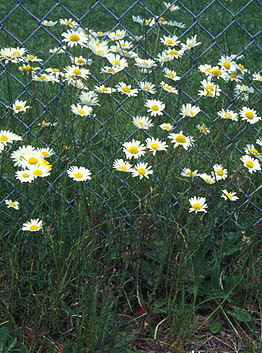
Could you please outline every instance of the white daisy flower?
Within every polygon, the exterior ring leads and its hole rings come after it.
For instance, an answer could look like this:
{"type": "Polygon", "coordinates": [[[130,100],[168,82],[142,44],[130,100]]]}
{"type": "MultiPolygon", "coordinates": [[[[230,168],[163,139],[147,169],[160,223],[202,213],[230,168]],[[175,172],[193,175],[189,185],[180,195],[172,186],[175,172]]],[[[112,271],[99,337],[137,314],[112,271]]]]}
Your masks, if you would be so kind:
{"type": "Polygon", "coordinates": [[[255,147],[253,144],[248,144],[244,149],[245,153],[249,155],[252,155],[258,158],[260,157],[260,153],[259,152],[255,147]]]}
{"type": "Polygon", "coordinates": [[[168,146],[167,145],[166,143],[161,141],[157,138],[153,138],[147,138],[146,141],[146,145],[147,149],[149,149],[152,153],[153,151],[153,155],[155,155],[157,151],[166,151],[168,146]]]}
{"type": "Polygon", "coordinates": [[[222,189],[222,193],[221,197],[226,200],[235,201],[239,199],[239,198],[240,197],[236,196],[236,192],[228,192],[225,188],[223,191],[222,189]]]}
{"type": "Polygon", "coordinates": [[[98,101],[98,94],[94,91],[88,91],[86,92],[81,92],[80,96],[79,97],[80,102],[85,105],[91,106],[100,105],[98,101]]]}
{"type": "Polygon", "coordinates": [[[163,103],[159,100],[147,100],[145,104],[145,108],[146,107],[149,109],[147,110],[152,116],[163,115],[163,111],[165,108],[165,104],[163,103]]]}
{"type": "Polygon", "coordinates": [[[180,110],[181,113],[179,114],[185,117],[193,117],[197,115],[200,111],[200,108],[196,106],[192,105],[189,103],[185,105],[182,105],[181,109],[180,110]]]}
{"type": "Polygon", "coordinates": [[[61,25],[64,25],[72,28],[78,26],[78,23],[70,18],[68,19],[60,19],[59,22],[61,25]]]}
{"type": "Polygon", "coordinates": [[[93,113],[93,108],[87,105],[83,105],[79,104],[76,105],[72,104],[71,107],[71,111],[76,115],[84,117],[86,117],[93,113]]]}
{"type": "Polygon", "coordinates": [[[66,43],[69,47],[73,47],[78,45],[85,48],[88,41],[88,36],[85,34],[80,30],[69,30],[66,32],[62,33],[62,37],[64,37],[65,38],[61,41],[66,43]]]}
{"type": "Polygon", "coordinates": [[[43,227],[43,221],[38,218],[36,219],[32,219],[29,221],[23,224],[22,231],[29,231],[33,232],[41,230],[43,227]]]}
{"type": "Polygon", "coordinates": [[[204,180],[206,184],[211,185],[215,183],[216,181],[216,179],[212,176],[205,173],[201,173],[203,174],[199,174],[199,177],[204,180]]]}
{"type": "Polygon", "coordinates": [[[147,117],[139,116],[135,116],[137,117],[133,117],[133,123],[138,129],[142,129],[146,130],[155,125],[152,124],[152,120],[147,117]]]}
{"type": "Polygon", "coordinates": [[[51,165],[46,161],[44,161],[48,163],[49,164],[43,163],[39,163],[36,165],[30,167],[29,172],[33,174],[36,178],[39,177],[46,177],[50,175],[52,166],[50,167],[51,165]]]}
{"type": "Polygon", "coordinates": [[[9,200],[5,200],[5,204],[7,205],[7,208],[13,208],[17,210],[19,209],[19,205],[20,205],[18,201],[12,201],[10,198],[9,200]]]}
{"type": "Polygon", "coordinates": [[[113,67],[119,71],[123,70],[124,68],[128,67],[128,63],[126,59],[125,58],[121,58],[121,56],[117,54],[116,55],[112,54],[109,54],[107,57],[107,59],[113,67]]]}
{"type": "Polygon", "coordinates": [[[74,180],[75,181],[86,181],[91,179],[91,171],[83,167],[72,166],[68,168],[67,171],[68,176],[74,180]]]}
{"type": "Polygon", "coordinates": [[[18,180],[23,183],[30,183],[36,178],[32,173],[31,171],[26,169],[26,170],[17,171],[15,175],[18,180]]]}
{"type": "Polygon", "coordinates": [[[172,125],[168,123],[164,123],[160,125],[159,125],[162,130],[164,130],[169,131],[173,129],[173,125],[172,125]]]}
{"type": "MultiPolygon", "coordinates": [[[[16,166],[22,167],[25,160],[24,155],[26,154],[35,152],[35,148],[33,146],[29,145],[26,146],[20,146],[17,150],[12,152],[10,157],[13,161],[15,167],[16,166]]],[[[41,151],[40,154],[41,155],[42,155],[41,151]]]]}
{"type": "Polygon", "coordinates": [[[242,120],[246,121],[251,124],[254,124],[260,120],[261,120],[261,117],[257,116],[257,114],[255,110],[254,109],[250,109],[246,107],[243,107],[239,113],[242,118],[242,120]]]}
{"type": "Polygon", "coordinates": [[[156,66],[155,60],[154,62],[152,59],[147,59],[135,58],[135,65],[141,68],[148,69],[152,68],[152,67],[156,66]]]}
{"type": "Polygon", "coordinates": [[[167,68],[164,68],[163,70],[165,74],[164,76],[167,78],[169,78],[173,80],[173,81],[177,81],[181,79],[180,78],[175,71],[173,71],[167,68]]]}
{"type": "Polygon", "coordinates": [[[205,202],[206,202],[206,199],[203,197],[193,197],[189,199],[189,200],[191,207],[189,210],[189,212],[196,212],[194,213],[203,212],[207,212],[206,210],[208,207],[205,202]]]}
{"type": "Polygon", "coordinates": [[[0,130],[0,144],[4,144],[5,145],[9,143],[13,143],[15,141],[21,141],[22,139],[22,137],[10,131],[6,130],[0,130]]]}
{"type": "Polygon", "coordinates": [[[256,144],[259,144],[257,145],[262,146],[262,138],[259,138],[256,140],[256,144]]]}
{"type": "Polygon", "coordinates": [[[57,23],[57,21],[45,20],[42,22],[42,26],[43,25],[47,27],[51,27],[56,25],[57,23]]]}
{"type": "Polygon", "coordinates": [[[181,173],[181,176],[189,177],[190,178],[198,176],[198,170],[194,170],[194,171],[188,168],[184,168],[181,173]]]}
{"type": "Polygon", "coordinates": [[[208,64],[203,64],[205,65],[200,65],[198,68],[199,71],[203,73],[207,76],[209,76],[209,72],[212,70],[212,66],[208,64]]]}
{"type": "Polygon", "coordinates": [[[149,166],[148,167],[148,163],[138,163],[134,168],[133,166],[132,172],[132,176],[134,177],[139,176],[140,180],[141,179],[144,177],[148,179],[150,174],[153,174],[153,171],[150,169],[153,167],[149,166]]]}
{"type": "Polygon", "coordinates": [[[213,77],[217,79],[221,79],[219,78],[225,79],[227,77],[227,73],[218,66],[215,66],[213,67],[207,72],[208,76],[213,77]]]}
{"type": "Polygon", "coordinates": [[[29,110],[29,106],[26,106],[27,101],[24,101],[16,100],[12,106],[10,107],[13,112],[17,114],[20,113],[25,113],[28,108],[29,110]]]}
{"type": "Polygon", "coordinates": [[[124,30],[118,30],[108,33],[107,34],[108,38],[113,41],[115,41],[122,40],[127,34],[128,33],[124,30]]]}
{"type": "Polygon", "coordinates": [[[220,118],[234,121],[238,121],[238,114],[232,110],[227,109],[227,110],[222,109],[222,110],[217,113],[220,118]]]}
{"type": "Polygon", "coordinates": [[[115,92],[115,89],[110,87],[106,87],[103,85],[99,86],[95,86],[95,91],[99,93],[109,94],[113,94],[111,93],[115,92]]]}
{"type": "Polygon", "coordinates": [[[197,35],[194,36],[190,38],[187,38],[186,43],[181,43],[182,49],[186,50],[190,50],[195,47],[200,45],[201,43],[202,42],[197,42],[197,35]]]}
{"type": "Polygon", "coordinates": [[[127,159],[133,159],[131,158],[137,159],[144,155],[145,153],[146,147],[139,141],[133,139],[131,142],[127,142],[123,144],[123,150],[125,154],[127,159]]]}
{"type": "Polygon", "coordinates": [[[189,147],[193,145],[194,141],[193,137],[189,136],[185,136],[181,130],[179,134],[171,133],[168,137],[174,145],[174,149],[175,148],[179,146],[183,146],[183,148],[187,150],[189,147]]]}
{"type": "Polygon", "coordinates": [[[137,96],[138,92],[138,90],[137,89],[133,89],[132,90],[131,85],[128,85],[123,82],[119,82],[116,87],[117,91],[130,97],[133,96],[137,96]]]}
{"type": "Polygon", "coordinates": [[[254,73],[252,77],[254,81],[262,81],[262,74],[258,73],[254,73]]]}
{"type": "Polygon", "coordinates": [[[38,75],[34,73],[32,75],[32,79],[33,81],[44,82],[50,82],[54,83],[55,82],[59,82],[59,80],[55,75],[51,74],[43,73],[39,75],[38,75]]]}
{"type": "Polygon", "coordinates": [[[227,178],[228,174],[227,169],[225,169],[221,166],[223,165],[215,164],[213,167],[214,172],[212,173],[212,177],[214,177],[217,181],[219,180],[223,180],[227,178]]]}
{"type": "Polygon", "coordinates": [[[178,39],[178,37],[174,35],[172,36],[165,36],[165,35],[161,38],[160,39],[161,43],[165,44],[164,45],[173,47],[179,44],[181,42],[178,39]]]}
{"type": "Polygon", "coordinates": [[[75,65],[79,67],[79,66],[90,65],[90,63],[89,59],[86,59],[82,56],[78,56],[80,57],[70,57],[71,60],[73,65],[75,65]]]}
{"type": "Polygon", "coordinates": [[[49,49],[49,53],[54,54],[52,53],[57,54],[64,54],[66,51],[66,46],[61,46],[63,47],[57,47],[49,49]]]}
{"type": "Polygon", "coordinates": [[[139,83],[139,87],[142,91],[147,92],[151,94],[155,94],[156,93],[155,86],[154,84],[148,81],[144,81],[139,83]]]}
{"type": "Polygon", "coordinates": [[[210,133],[210,130],[204,125],[206,124],[198,124],[197,127],[201,134],[206,135],[210,133]]]}
{"type": "Polygon", "coordinates": [[[177,94],[178,94],[178,90],[174,87],[169,85],[163,81],[160,83],[160,86],[166,91],[170,93],[177,94]]]}
{"type": "Polygon", "coordinates": [[[236,71],[236,64],[233,60],[233,57],[231,56],[221,56],[220,61],[219,59],[218,65],[224,70],[228,72],[236,71]]]}
{"type": "Polygon", "coordinates": [[[90,71],[89,70],[82,67],[77,66],[75,65],[71,65],[73,66],[68,66],[64,69],[65,73],[65,76],[70,78],[73,79],[75,78],[80,79],[78,78],[84,79],[88,79],[89,75],[90,75],[90,71]]]}
{"type": "Polygon", "coordinates": [[[30,169],[31,167],[36,165],[44,160],[44,158],[42,154],[39,150],[35,149],[31,150],[29,147],[23,154],[21,160],[21,166],[25,169],[30,169]]]}
{"type": "Polygon", "coordinates": [[[53,149],[52,149],[48,147],[46,148],[38,148],[37,151],[40,152],[44,159],[45,158],[49,158],[52,154],[53,156],[54,152],[53,149]]]}
{"type": "Polygon", "coordinates": [[[131,172],[132,170],[132,165],[126,161],[125,161],[122,159],[118,159],[116,160],[115,160],[113,164],[113,168],[114,168],[119,171],[124,172],[131,172]]]}
{"type": "Polygon", "coordinates": [[[198,94],[199,96],[214,97],[220,96],[221,90],[218,85],[214,84],[211,80],[204,80],[200,82],[202,83],[201,84],[203,89],[198,92],[198,94]]]}
{"type": "Polygon", "coordinates": [[[248,170],[250,174],[259,170],[261,170],[261,167],[258,160],[253,158],[252,157],[248,155],[245,155],[240,158],[243,163],[243,164],[248,170]]]}

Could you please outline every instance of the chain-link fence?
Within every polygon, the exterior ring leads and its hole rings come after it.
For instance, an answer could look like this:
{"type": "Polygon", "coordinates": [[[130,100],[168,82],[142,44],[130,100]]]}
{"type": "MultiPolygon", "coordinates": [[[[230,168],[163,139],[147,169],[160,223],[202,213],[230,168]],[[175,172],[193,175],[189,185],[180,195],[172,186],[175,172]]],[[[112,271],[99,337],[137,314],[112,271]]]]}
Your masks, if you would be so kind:
{"type": "MultiPolygon", "coordinates": [[[[75,48],[67,47],[50,22],[65,18],[75,24],[63,30],[83,29],[91,41],[98,38],[107,39],[107,33],[121,30],[125,30],[133,44],[123,42],[131,53],[138,53],[139,57],[153,60],[155,64],[150,70],[141,70],[138,78],[128,66],[123,69],[124,75],[134,86],[139,87],[140,82],[152,81],[155,70],[164,71],[165,59],[156,56],[159,52],[160,38],[176,35],[180,43],[177,47],[177,51],[182,49],[181,42],[196,35],[202,45],[190,48],[190,42],[183,53],[184,57],[179,81],[173,81],[175,89],[179,91],[179,98],[175,97],[174,104],[177,114],[166,108],[163,113],[166,122],[171,124],[174,132],[185,131],[184,120],[186,114],[181,116],[180,111],[182,103],[191,103],[195,106],[206,100],[211,111],[202,109],[202,119],[207,122],[208,127],[203,124],[201,132],[216,131],[216,135],[222,142],[213,155],[203,142],[205,134],[194,135],[195,146],[199,146],[200,162],[210,170],[215,163],[220,163],[221,159],[234,153],[231,158],[244,155],[244,144],[239,145],[238,141],[241,136],[247,145],[252,143],[253,157],[260,161],[260,152],[254,147],[255,141],[261,139],[261,121],[255,124],[240,124],[231,131],[220,126],[221,119],[215,115],[209,97],[193,96],[195,76],[194,71],[199,73],[198,66],[206,64],[217,66],[219,58],[232,56],[230,63],[238,64],[238,69],[245,84],[236,78],[228,81],[232,91],[239,81],[243,88],[231,95],[229,91],[221,90],[225,109],[236,109],[240,106],[255,107],[257,115],[261,114],[261,73],[262,43],[260,27],[262,8],[259,0],[241,1],[173,1],[167,4],[156,1],[130,1],[118,2],[101,0],[95,1],[42,1],[36,2],[19,0],[0,5],[1,15],[0,23],[1,37],[1,49],[10,47],[18,49],[26,48],[28,56],[37,53],[43,60],[38,62],[33,59],[24,65],[36,65],[40,68],[37,72],[38,77],[44,75],[46,67],[54,67],[61,51],[66,57],[75,57],[75,48]],[[247,67],[252,66],[252,72],[241,65],[244,60],[247,67]],[[179,15],[169,20],[177,10],[179,15]],[[47,53],[47,48],[54,48],[47,53]],[[242,54],[244,58],[240,64],[242,54]]],[[[2,130],[16,133],[41,147],[53,148],[62,167],[68,163],[66,152],[71,140],[77,148],[77,152],[71,164],[87,154],[92,162],[93,177],[96,177],[101,188],[95,188],[91,181],[88,186],[93,199],[100,204],[105,213],[111,202],[115,202],[115,214],[128,226],[128,215],[151,207],[148,200],[154,198],[152,187],[142,194],[127,183],[133,177],[115,173],[109,181],[105,181],[116,157],[122,158],[123,144],[137,136],[138,127],[123,135],[117,128],[116,118],[122,125],[125,118],[131,122],[135,114],[132,110],[132,97],[112,94],[100,99],[100,108],[111,109],[111,113],[104,119],[94,107],[93,116],[93,127],[89,126],[88,138],[74,131],[70,120],[65,121],[59,110],[64,100],[74,99],[73,93],[68,91],[68,82],[58,81],[55,89],[47,87],[38,89],[31,73],[27,77],[23,71],[19,77],[13,67],[12,58],[8,61],[2,51],[0,80],[1,94],[0,100],[1,106],[0,122],[2,130]],[[34,113],[27,120],[21,115],[9,111],[17,100],[22,100],[25,96],[30,98],[35,107],[34,113]],[[115,201],[120,199],[125,192],[135,200],[128,209],[115,201]],[[64,148],[58,152],[56,146],[62,138],[64,148]],[[114,147],[109,147],[101,154],[101,144],[114,147]],[[106,187],[110,191],[103,193],[106,187]],[[54,130],[47,133],[49,128],[54,130]],[[89,145],[95,146],[90,150],[89,145]],[[82,143],[87,139],[89,143],[82,143]]],[[[239,228],[239,221],[235,212],[248,209],[253,214],[252,225],[258,227],[262,219],[260,169],[255,175],[256,181],[249,187],[243,187],[237,177],[232,179],[230,184],[237,192],[241,200],[233,211],[225,209],[225,215],[215,224],[218,228],[228,222],[239,228]]],[[[2,151],[1,199],[0,204],[5,236],[9,233],[8,226],[11,222],[18,223],[23,216],[18,219],[10,209],[5,207],[5,201],[19,195],[20,199],[29,204],[32,208],[36,207],[26,188],[14,176],[10,177],[3,166],[10,158],[11,151],[2,151]]],[[[171,207],[176,207],[185,196],[190,196],[191,190],[203,190],[202,180],[192,178],[180,193],[172,191],[171,183],[166,180],[162,187],[171,188],[168,197],[171,207]]],[[[77,209],[78,195],[65,196],[46,177],[45,182],[47,186],[45,193],[54,192],[54,199],[59,198],[66,203],[66,213],[73,208],[77,209]]],[[[89,79],[94,86],[111,85],[113,75],[100,76],[100,71],[91,67],[89,79]]],[[[190,158],[191,147],[179,154],[172,170],[183,171],[190,158]]],[[[171,94],[166,89],[160,100],[169,106],[171,94]]],[[[84,59],[95,62],[97,56],[90,50],[84,59]]],[[[62,180],[66,172],[62,169],[56,173],[55,181],[62,180]]],[[[149,230],[162,218],[157,216],[154,222],[148,221],[146,225],[149,230]]],[[[143,130],[144,137],[151,138],[154,134],[147,130],[143,130]]],[[[153,99],[150,93],[144,92],[146,99],[153,99]]],[[[172,151],[165,152],[172,160],[172,151]]],[[[156,175],[156,184],[163,183],[156,175]]],[[[162,194],[161,203],[166,203],[165,198],[162,194]]],[[[146,157],[145,162],[150,162],[150,157],[146,157]]],[[[12,53],[13,58],[17,58],[17,54],[12,53]]],[[[209,144],[215,143],[209,140],[209,144]]]]}

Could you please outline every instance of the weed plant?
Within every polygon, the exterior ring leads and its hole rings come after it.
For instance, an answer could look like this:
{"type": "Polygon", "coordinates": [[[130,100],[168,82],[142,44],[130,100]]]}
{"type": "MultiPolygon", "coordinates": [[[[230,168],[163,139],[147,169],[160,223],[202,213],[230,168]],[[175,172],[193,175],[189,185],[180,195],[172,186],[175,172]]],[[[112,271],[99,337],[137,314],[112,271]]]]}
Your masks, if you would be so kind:
{"type": "Polygon", "coordinates": [[[156,1],[48,1],[12,1],[0,4],[2,31],[0,42],[1,91],[0,106],[1,250],[0,352],[133,352],[135,342],[162,341],[162,351],[185,352],[193,344],[208,350],[199,337],[201,328],[206,325],[212,334],[218,334],[224,326],[236,335],[231,340],[232,352],[237,340],[256,353],[260,350],[261,286],[261,165],[262,161],[261,114],[261,38],[259,30],[261,7],[258,1],[174,1],[168,4],[156,1]],[[169,337],[164,343],[161,339],[162,327],[169,337]],[[205,318],[199,326],[199,317],[205,318]]]}

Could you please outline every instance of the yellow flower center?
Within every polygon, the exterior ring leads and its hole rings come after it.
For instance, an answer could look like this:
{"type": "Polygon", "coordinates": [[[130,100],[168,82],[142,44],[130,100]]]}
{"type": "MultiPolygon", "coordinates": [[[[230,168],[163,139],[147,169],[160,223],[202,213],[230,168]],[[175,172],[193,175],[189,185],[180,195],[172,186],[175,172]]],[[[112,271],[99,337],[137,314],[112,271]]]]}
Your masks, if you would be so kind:
{"type": "Polygon", "coordinates": [[[252,112],[249,111],[245,113],[246,118],[251,119],[253,119],[254,115],[252,112]]]}
{"type": "Polygon", "coordinates": [[[165,42],[169,45],[170,45],[174,44],[174,41],[172,39],[169,39],[165,42]]]}
{"type": "Polygon", "coordinates": [[[131,92],[131,89],[128,87],[126,86],[122,88],[124,92],[129,93],[131,92]]]}
{"type": "Polygon", "coordinates": [[[148,90],[149,92],[150,88],[151,87],[147,86],[142,87],[145,89],[143,90],[148,90]]]}
{"type": "Polygon", "coordinates": [[[222,176],[224,173],[222,169],[217,169],[216,173],[220,176],[222,176]]]}
{"type": "Polygon", "coordinates": [[[200,210],[202,207],[200,203],[195,203],[193,206],[194,209],[196,210],[200,210]]]}
{"type": "Polygon", "coordinates": [[[14,108],[17,110],[23,109],[22,108],[22,106],[20,105],[18,105],[14,108]]]}
{"type": "Polygon", "coordinates": [[[161,18],[160,16],[159,21],[164,21],[165,20],[162,16],[161,18]]]}
{"type": "Polygon", "coordinates": [[[208,184],[212,183],[211,182],[211,179],[208,179],[208,178],[204,181],[208,184]]]}
{"type": "Polygon", "coordinates": [[[207,128],[202,126],[203,127],[200,127],[201,132],[206,133],[208,132],[208,129],[207,128]]]}
{"type": "Polygon", "coordinates": [[[254,165],[253,161],[249,160],[251,161],[248,161],[245,163],[247,167],[252,168],[254,167],[254,165]]]}
{"type": "Polygon", "coordinates": [[[172,89],[173,88],[167,85],[164,86],[164,87],[166,90],[171,91],[172,89]]]}
{"type": "Polygon", "coordinates": [[[31,225],[30,228],[31,231],[35,231],[39,229],[39,226],[37,225],[31,225]]]}
{"type": "Polygon", "coordinates": [[[47,78],[46,75],[40,75],[39,79],[42,80],[46,79],[47,78]]]}
{"type": "Polygon", "coordinates": [[[78,113],[82,115],[86,114],[85,113],[85,111],[84,110],[80,108],[80,109],[77,110],[78,113]]]}
{"type": "Polygon", "coordinates": [[[74,42],[78,42],[80,39],[78,35],[77,34],[73,34],[69,37],[69,41],[74,42]]]}
{"type": "Polygon", "coordinates": [[[12,56],[19,56],[22,54],[18,51],[14,51],[12,54],[12,56]]]}
{"type": "Polygon", "coordinates": [[[223,116],[226,118],[232,119],[230,118],[232,118],[232,114],[231,113],[227,113],[223,116]]]}
{"type": "Polygon", "coordinates": [[[238,67],[242,70],[244,70],[245,67],[241,64],[239,64],[238,67]]]}
{"type": "Polygon", "coordinates": [[[229,193],[224,194],[229,198],[231,199],[232,197],[233,196],[229,193]]]}
{"type": "Polygon", "coordinates": [[[236,78],[237,76],[237,74],[236,73],[232,73],[230,76],[232,77],[230,78],[236,78]]]}
{"type": "Polygon", "coordinates": [[[35,157],[31,157],[28,159],[28,163],[31,164],[36,164],[38,161],[39,160],[35,157]]]}
{"type": "Polygon", "coordinates": [[[80,75],[81,74],[81,70],[78,68],[77,68],[73,70],[73,73],[76,75],[80,75]]]}
{"type": "Polygon", "coordinates": [[[207,90],[209,90],[213,91],[214,90],[214,86],[211,84],[207,84],[206,87],[207,90]]]}
{"type": "Polygon", "coordinates": [[[43,172],[39,169],[36,170],[32,173],[36,176],[39,176],[43,174],[43,172]]]}
{"type": "Polygon", "coordinates": [[[186,141],[186,139],[184,135],[178,135],[176,138],[176,142],[181,143],[185,143],[186,141]]]}
{"type": "Polygon", "coordinates": [[[127,167],[124,165],[120,166],[119,165],[119,170],[123,171],[127,171],[127,167]]]}
{"type": "Polygon", "coordinates": [[[144,124],[144,122],[143,121],[139,121],[138,124],[139,126],[143,126],[144,124]]]}
{"type": "Polygon", "coordinates": [[[226,69],[230,69],[231,65],[229,61],[225,61],[223,64],[223,65],[226,69]]]}
{"type": "Polygon", "coordinates": [[[151,108],[152,110],[157,111],[159,110],[159,106],[157,105],[152,105],[151,108]]]}
{"type": "Polygon", "coordinates": [[[110,90],[108,88],[104,87],[102,87],[101,90],[105,92],[108,92],[110,90]]]}
{"type": "Polygon", "coordinates": [[[48,157],[49,155],[47,151],[42,151],[43,158],[44,157],[48,157]]]}
{"type": "Polygon", "coordinates": [[[112,68],[110,68],[106,71],[111,72],[115,73],[114,72],[116,71],[112,68]]]}
{"type": "Polygon", "coordinates": [[[24,178],[28,178],[29,176],[30,175],[26,173],[22,173],[22,177],[24,178]]]}
{"type": "Polygon", "coordinates": [[[216,77],[221,75],[222,73],[220,69],[213,69],[211,72],[212,75],[216,76],[216,77]]]}
{"type": "Polygon", "coordinates": [[[159,144],[155,143],[153,143],[152,145],[151,143],[151,147],[154,151],[155,150],[159,148],[159,144]]]}
{"type": "Polygon", "coordinates": [[[192,116],[194,116],[194,111],[192,109],[190,112],[191,117],[192,116]]]}
{"type": "Polygon", "coordinates": [[[121,47],[126,47],[126,43],[121,43],[121,47]]]}
{"type": "Polygon", "coordinates": [[[81,58],[77,58],[76,62],[79,63],[85,63],[85,60],[81,58]]]}
{"type": "Polygon", "coordinates": [[[35,56],[33,55],[28,55],[28,57],[30,60],[34,60],[35,58],[35,56]]]}
{"type": "Polygon", "coordinates": [[[172,72],[170,72],[166,75],[172,78],[176,77],[175,76],[172,72]]]}
{"type": "Polygon", "coordinates": [[[253,153],[257,155],[259,154],[258,150],[254,149],[252,149],[251,148],[250,153],[253,153]]]}
{"type": "Polygon", "coordinates": [[[132,146],[128,148],[128,152],[132,154],[136,154],[140,151],[139,150],[136,146],[132,146]]]}
{"type": "Polygon", "coordinates": [[[10,204],[11,207],[15,207],[16,206],[15,202],[11,201],[10,204]]]}
{"type": "Polygon", "coordinates": [[[195,173],[192,171],[188,171],[186,174],[190,176],[193,176],[195,173]]]}
{"type": "Polygon", "coordinates": [[[177,55],[178,53],[178,51],[174,49],[173,49],[169,51],[169,54],[172,55],[177,55]]]}
{"type": "Polygon", "coordinates": [[[51,71],[56,72],[60,72],[60,70],[56,68],[52,68],[54,69],[51,71]]]}
{"type": "Polygon", "coordinates": [[[77,172],[74,174],[75,178],[80,179],[83,177],[83,174],[79,172],[77,172]]]}
{"type": "Polygon", "coordinates": [[[104,51],[101,49],[100,48],[97,52],[97,54],[104,54],[104,51]]]}
{"type": "Polygon", "coordinates": [[[142,168],[140,168],[137,170],[138,174],[143,175],[146,173],[146,169],[142,168]]]}
{"type": "Polygon", "coordinates": [[[114,64],[118,66],[120,66],[120,61],[115,59],[115,60],[112,61],[112,64],[114,64]]]}
{"type": "Polygon", "coordinates": [[[163,128],[167,130],[170,130],[170,126],[168,125],[163,125],[163,128]]]}
{"type": "Polygon", "coordinates": [[[72,25],[74,23],[72,21],[68,20],[65,22],[67,25],[72,25]]]}

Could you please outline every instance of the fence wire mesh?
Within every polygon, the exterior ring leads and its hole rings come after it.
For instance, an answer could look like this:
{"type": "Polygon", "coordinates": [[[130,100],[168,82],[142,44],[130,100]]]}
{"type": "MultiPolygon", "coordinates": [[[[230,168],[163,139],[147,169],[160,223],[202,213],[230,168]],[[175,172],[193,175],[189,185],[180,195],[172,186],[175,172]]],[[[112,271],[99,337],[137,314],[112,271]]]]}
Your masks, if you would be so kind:
{"type": "MultiPolygon", "coordinates": [[[[150,70],[145,70],[138,79],[129,67],[123,69],[124,78],[137,87],[141,81],[150,81],[156,70],[163,70],[164,64],[155,58],[158,50],[160,36],[171,36],[175,33],[181,42],[197,34],[201,39],[201,50],[189,50],[185,52],[185,61],[179,82],[175,83],[180,95],[174,102],[175,113],[165,108],[163,115],[168,123],[172,124],[175,131],[184,131],[184,117],[179,114],[179,103],[191,102],[195,105],[203,101],[203,96],[193,97],[189,82],[194,78],[194,72],[200,64],[214,62],[214,56],[218,58],[228,55],[234,50],[237,59],[243,55],[259,65],[257,71],[261,70],[262,46],[260,23],[261,19],[261,0],[239,1],[240,6],[236,9],[233,2],[216,0],[196,2],[192,1],[173,1],[164,5],[158,1],[127,1],[119,2],[102,0],[94,1],[45,1],[33,3],[29,0],[15,1],[0,4],[1,16],[0,24],[1,36],[1,48],[14,47],[18,51],[24,48],[27,53],[45,59],[35,63],[33,59],[29,64],[35,64],[39,67],[38,76],[45,75],[46,67],[54,67],[61,52],[67,57],[74,57],[74,48],[67,47],[53,27],[44,22],[66,18],[76,23],[74,29],[84,29],[91,40],[97,39],[97,31],[111,32],[124,29],[132,40],[132,51],[142,57],[153,60],[157,64],[150,70]],[[180,14],[170,27],[165,19],[172,14],[171,10],[178,5],[180,14]],[[143,18],[142,35],[138,37],[136,17],[143,18]],[[238,38],[240,43],[232,43],[231,37],[238,38]],[[47,54],[47,48],[57,48],[47,54]],[[256,18],[253,22],[250,16],[252,12],[256,18]],[[152,50],[151,42],[155,43],[152,50]]],[[[122,223],[130,225],[128,215],[139,212],[146,207],[147,201],[152,195],[150,190],[142,196],[135,188],[130,190],[129,180],[133,177],[116,173],[106,182],[114,160],[119,157],[123,149],[123,143],[135,138],[138,129],[134,129],[123,139],[115,121],[132,120],[135,113],[130,113],[131,96],[107,95],[105,104],[102,98],[99,103],[116,109],[106,117],[101,117],[98,110],[93,116],[93,125],[84,144],[81,134],[72,129],[72,122],[76,121],[76,117],[66,120],[59,111],[64,102],[75,98],[65,82],[58,81],[55,88],[49,86],[39,89],[31,74],[22,76],[17,75],[12,60],[6,60],[2,53],[0,79],[1,95],[0,100],[1,114],[0,118],[2,130],[15,132],[40,147],[53,148],[60,166],[66,166],[68,162],[66,151],[70,143],[79,147],[77,154],[70,163],[86,158],[87,153],[93,165],[93,177],[98,179],[103,187],[97,188],[90,182],[86,183],[93,199],[100,204],[105,214],[110,203],[121,199],[121,195],[128,193],[136,202],[130,202],[130,207],[115,206],[115,213],[122,223]],[[24,119],[24,115],[10,113],[10,108],[17,100],[21,100],[28,96],[34,104],[34,112],[28,119],[24,119]],[[63,150],[57,151],[56,146],[62,138],[64,143],[63,150]],[[99,151],[108,146],[116,146],[114,150],[109,147],[107,153],[99,151]],[[53,124],[52,132],[46,133],[49,124],[53,124]],[[110,193],[103,191],[109,187],[110,193]],[[96,148],[89,149],[90,144],[96,148]]],[[[261,137],[261,121],[256,124],[243,124],[231,134],[220,127],[220,118],[202,109],[203,116],[209,124],[209,129],[215,130],[223,143],[213,156],[208,149],[200,149],[200,159],[211,171],[212,166],[233,151],[241,157],[245,153],[237,142],[240,136],[257,138],[261,137]]],[[[0,207],[3,223],[2,229],[4,237],[10,233],[9,223],[18,224],[25,216],[21,214],[18,218],[5,204],[6,200],[15,198],[29,205],[28,217],[36,207],[28,188],[13,176],[2,167],[1,172],[1,196],[0,207]]],[[[253,227],[261,225],[261,182],[245,190],[233,180],[231,186],[242,196],[234,212],[225,209],[225,217],[216,224],[218,228],[229,222],[237,228],[240,224],[235,211],[249,208],[256,215],[252,221],[253,227]]],[[[78,195],[65,196],[48,178],[44,178],[42,187],[44,194],[54,193],[53,200],[66,203],[65,212],[77,209],[78,195]]],[[[181,198],[191,194],[192,188],[200,191],[203,187],[202,182],[194,178],[180,194],[170,191],[169,197],[173,208],[178,207],[181,198]]],[[[249,88],[257,95],[254,103],[258,105],[261,113],[261,86],[244,67],[243,74],[249,88]]],[[[113,75],[102,76],[90,67],[89,81],[98,86],[111,85],[113,75]]],[[[237,109],[242,92],[232,96],[226,91],[222,91],[225,109],[237,109]]],[[[192,147],[179,154],[173,169],[182,171],[190,158],[192,147]]],[[[1,166],[10,159],[10,155],[18,143],[1,153],[1,166]]],[[[170,93],[165,91],[160,100],[168,106],[172,101],[170,93]]],[[[55,181],[63,180],[66,171],[64,167],[56,173],[55,181]]],[[[150,230],[161,218],[156,217],[154,221],[149,220],[146,226],[150,230]]],[[[202,141],[205,135],[199,135],[195,140],[195,146],[203,146],[202,141]]],[[[96,55],[90,50],[84,59],[96,61],[96,55]]],[[[143,130],[144,137],[153,138],[149,130],[143,130]]],[[[100,33],[102,39],[106,39],[106,33],[100,33]]],[[[148,99],[152,99],[151,93],[145,93],[148,99]]],[[[172,158],[172,151],[166,153],[172,158]]],[[[150,157],[146,157],[144,161],[150,161],[150,157]]],[[[164,187],[169,188],[168,180],[164,187]]],[[[163,182],[156,177],[156,182],[163,182]]],[[[181,227],[187,227],[185,222],[181,227]]]]}

